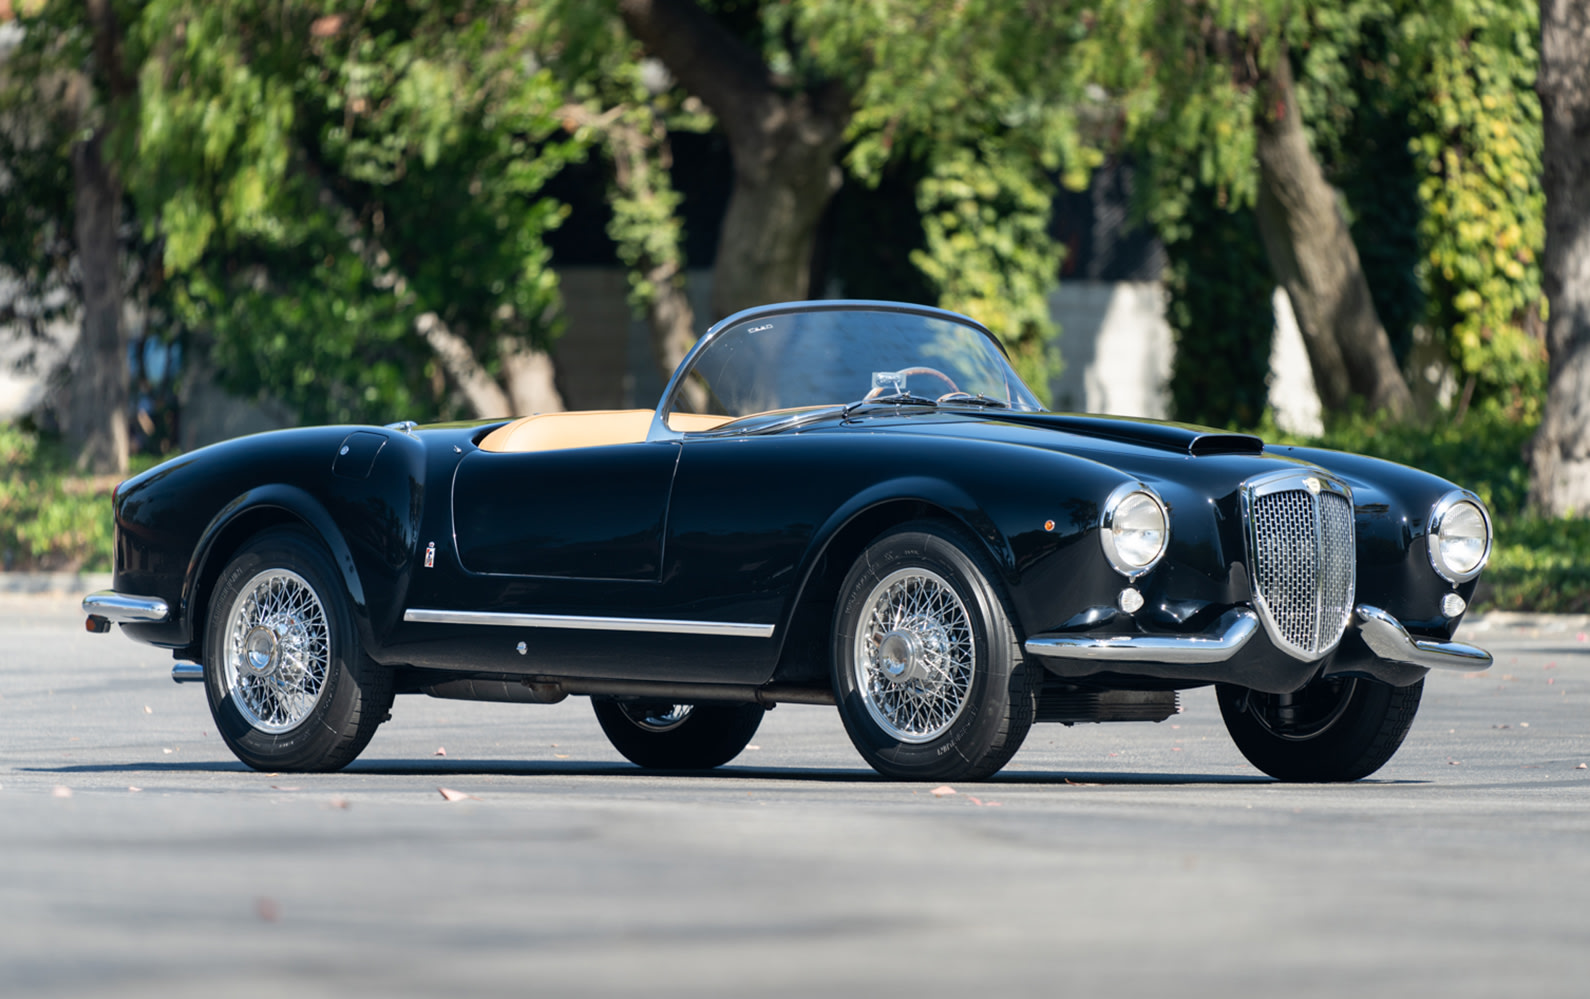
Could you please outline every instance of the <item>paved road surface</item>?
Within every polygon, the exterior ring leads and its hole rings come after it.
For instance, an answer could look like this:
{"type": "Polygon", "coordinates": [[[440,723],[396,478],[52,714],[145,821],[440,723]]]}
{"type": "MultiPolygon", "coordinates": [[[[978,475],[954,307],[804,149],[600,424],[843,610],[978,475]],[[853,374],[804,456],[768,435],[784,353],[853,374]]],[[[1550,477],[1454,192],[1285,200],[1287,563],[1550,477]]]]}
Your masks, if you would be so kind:
{"type": "Polygon", "coordinates": [[[1257,775],[1228,743],[1209,693],[1188,695],[1184,714],[1163,724],[1040,726],[1000,777],[936,798],[923,786],[883,781],[860,764],[831,709],[784,705],[769,715],[751,750],[712,776],[646,776],[609,749],[582,698],[551,707],[483,705],[404,697],[362,758],[343,774],[270,776],[245,771],[213,733],[201,688],[168,682],[169,658],[118,635],[86,636],[70,600],[6,596],[0,609],[0,996],[331,997],[366,988],[382,995],[1044,995],[1578,997],[1590,994],[1590,657],[1583,626],[1467,628],[1462,637],[1499,653],[1490,674],[1433,676],[1417,724],[1400,754],[1371,780],[1348,786],[1283,786],[1257,775]],[[443,786],[473,796],[449,804],[443,786]]]}

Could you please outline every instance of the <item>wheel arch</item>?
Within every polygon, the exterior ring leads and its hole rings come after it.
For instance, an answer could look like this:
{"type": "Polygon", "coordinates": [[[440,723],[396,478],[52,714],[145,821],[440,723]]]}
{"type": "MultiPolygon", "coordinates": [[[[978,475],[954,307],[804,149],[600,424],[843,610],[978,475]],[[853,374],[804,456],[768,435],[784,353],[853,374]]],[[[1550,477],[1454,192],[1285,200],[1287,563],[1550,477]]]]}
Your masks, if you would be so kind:
{"type": "Polygon", "coordinates": [[[831,517],[815,537],[799,583],[790,600],[782,622],[783,638],[773,676],[774,682],[798,684],[828,679],[829,637],[835,602],[844,579],[855,561],[872,541],[897,526],[915,521],[944,522],[977,539],[984,552],[1005,575],[1012,564],[1011,550],[978,505],[965,492],[944,481],[923,479],[886,484],[862,494],[831,517]]]}
{"type": "Polygon", "coordinates": [[[304,489],[283,484],[272,484],[249,490],[228,503],[202,531],[186,576],[181,606],[186,610],[188,646],[182,653],[193,659],[201,653],[211,595],[227,563],[250,539],[267,530],[283,526],[296,526],[306,530],[328,550],[349,598],[350,608],[363,645],[371,647],[372,631],[363,585],[351,550],[326,508],[304,489]]]}

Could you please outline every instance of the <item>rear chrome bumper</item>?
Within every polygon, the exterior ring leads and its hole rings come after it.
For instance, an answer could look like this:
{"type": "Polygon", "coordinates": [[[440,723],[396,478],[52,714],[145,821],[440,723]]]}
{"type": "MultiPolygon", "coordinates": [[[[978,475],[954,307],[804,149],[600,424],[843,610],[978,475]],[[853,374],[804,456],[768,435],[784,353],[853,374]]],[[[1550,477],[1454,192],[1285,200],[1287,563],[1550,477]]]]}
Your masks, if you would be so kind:
{"type": "MultiPolygon", "coordinates": [[[[1030,637],[1023,646],[1027,654],[1042,658],[1085,660],[1101,663],[1149,663],[1171,665],[1219,664],[1234,658],[1261,628],[1255,611],[1240,607],[1226,612],[1207,633],[1172,636],[1049,633],[1030,637]]],[[[1476,671],[1488,668],[1493,660],[1488,652],[1466,644],[1414,638],[1389,613],[1365,603],[1355,606],[1352,624],[1370,650],[1382,660],[1419,667],[1476,671]]]]}
{"type": "Polygon", "coordinates": [[[166,601],[159,598],[119,593],[112,590],[104,590],[87,595],[82,602],[82,608],[91,617],[105,622],[122,623],[159,623],[170,619],[170,608],[166,601]]]}

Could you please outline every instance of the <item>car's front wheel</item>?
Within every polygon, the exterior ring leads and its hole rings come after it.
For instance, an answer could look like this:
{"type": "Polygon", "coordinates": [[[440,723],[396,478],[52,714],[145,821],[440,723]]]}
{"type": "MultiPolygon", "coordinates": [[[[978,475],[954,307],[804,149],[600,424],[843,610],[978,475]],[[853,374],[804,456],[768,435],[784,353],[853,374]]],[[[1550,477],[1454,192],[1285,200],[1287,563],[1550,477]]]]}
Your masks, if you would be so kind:
{"type": "Polygon", "coordinates": [[[756,704],[708,705],[674,704],[663,702],[593,698],[593,707],[598,720],[613,747],[628,760],[646,769],[693,770],[713,769],[729,762],[749,744],[768,709],[756,704]]]}
{"type": "Polygon", "coordinates": [[[977,780],[993,775],[1014,755],[1034,721],[1035,671],[1024,661],[1003,602],[974,542],[953,528],[932,522],[905,525],[879,537],[858,558],[842,585],[834,622],[833,681],[841,716],[854,745],[872,768],[889,777],[912,780],[977,780]]]}
{"type": "Polygon", "coordinates": [[[1259,770],[1280,780],[1300,782],[1356,781],[1375,772],[1394,755],[1410,729],[1421,698],[1423,680],[1401,688],[1366,678],[1322,678],[1291,694],[1269,694],[1224,684],[1217,688],[1217,698],[1227,729],[1241,753],[1259,770]]]}
{"type": "Polygon", "coordinates": [[[364,655],[336,569],[319,542],[299,529],[277,528],[258,535],[239,550],[223,570],[210,602],[205,644],[205,683],[212,714],[223,739],[244,764],[262,771],[334,771],[346,766],[366,747],[394,700],[391,674],[364,655]]]}

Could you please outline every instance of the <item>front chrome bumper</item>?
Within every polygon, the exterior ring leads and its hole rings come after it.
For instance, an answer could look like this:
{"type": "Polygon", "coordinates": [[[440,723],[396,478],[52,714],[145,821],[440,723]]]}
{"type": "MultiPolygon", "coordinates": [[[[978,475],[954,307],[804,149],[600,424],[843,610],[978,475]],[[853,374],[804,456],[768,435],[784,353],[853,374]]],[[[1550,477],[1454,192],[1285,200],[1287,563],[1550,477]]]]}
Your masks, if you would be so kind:
{"type": "MultiPolygon", "coordinates": [[[[1255,611],[1240,607],[1226,612],[1207,633],[1169,636],[1047,633],[1031,637],[1023,644],[1027,654],[1042,658],[1090,660],[1101,663],[1149,663],[1171,665],[1219,664],[1234,658],[1261,629],[1255,611]]],[[[1351,625],[1375,655],[1390,662],[1420,667],[1476,671],[1488,668],[1493,660],[1487,651],[1461,643],[1416,639],[1388,612],[1366,604],[1356,605],[1351,625]]]]}
{"type": "Polygon", "coordinates": [[[82,602],[82,608],[90,617],[109,623],[159,623],[170,619],[170,608],[166,601],[160,598],[119,593],[113,590],[104,590],[87,595],[82,602]]]}

